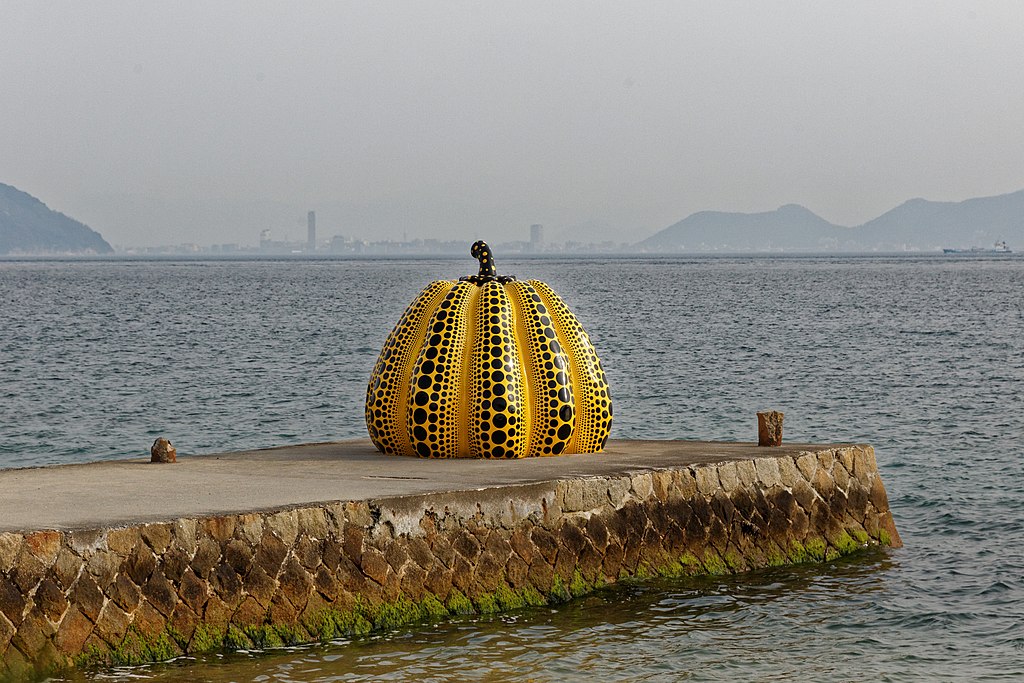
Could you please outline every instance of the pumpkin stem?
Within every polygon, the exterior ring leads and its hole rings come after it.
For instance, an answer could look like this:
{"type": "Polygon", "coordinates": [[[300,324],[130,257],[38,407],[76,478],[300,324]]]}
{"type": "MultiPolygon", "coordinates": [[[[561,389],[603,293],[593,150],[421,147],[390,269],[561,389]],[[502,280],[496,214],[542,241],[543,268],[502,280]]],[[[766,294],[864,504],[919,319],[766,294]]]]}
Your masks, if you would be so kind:
{"type": "Polygon", "coordinates": [[[480,263],[479,274],[461,277],[459,281],[467,281],[479,285],[489,282],[496,281],[503,284],[517,280],[515,276],[497,276],[494,262],[490,247],[482,240],[474,243],[471,248],[471,255],[478,259],[480,263]]]}
{"type": "Polygon", "coordinates": [[[474,243],[471,248],[471,255],[478,259],[480,264],[478,276],[482,277],[496,277],[496,270],[492,254],[490,248],[485,241],[480,240],[474,243]]]}

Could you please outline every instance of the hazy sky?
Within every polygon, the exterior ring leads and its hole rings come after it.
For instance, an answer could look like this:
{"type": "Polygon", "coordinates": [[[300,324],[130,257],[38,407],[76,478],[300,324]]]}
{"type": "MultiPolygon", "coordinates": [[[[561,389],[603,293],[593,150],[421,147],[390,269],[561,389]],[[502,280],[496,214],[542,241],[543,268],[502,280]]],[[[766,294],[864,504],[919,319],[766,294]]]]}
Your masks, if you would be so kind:
{"type": "Polygon", "coordinates": [[[0,0],[0,182],[17,186],[123,245],[236,242],[254,244],[265,227],[277,238],[305,239],[305,210],[317,209],[321,237],[337,233],[369,238],[526,239],[530,223],[544,223],[551,239],[635,241],[701,209],[762,211],[795,201],[836,223],[857,225],[912,197],[955,200],[1024,188],[1024,2],[994,2],[505,2],[48,2],[0,0]]]}

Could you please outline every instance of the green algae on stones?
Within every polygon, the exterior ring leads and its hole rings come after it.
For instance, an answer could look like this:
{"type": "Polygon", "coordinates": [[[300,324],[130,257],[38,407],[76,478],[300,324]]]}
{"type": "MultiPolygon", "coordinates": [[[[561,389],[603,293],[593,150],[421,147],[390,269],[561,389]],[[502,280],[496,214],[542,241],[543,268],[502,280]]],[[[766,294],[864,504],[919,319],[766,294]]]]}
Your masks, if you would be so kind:
{"type": "Polygon", "coordinates": [[[453,588],[447,600],[446,606],[450,614],[455,615],[468,615],[476,613],[473,603],[459,590],[453,588]]]}
{"type": "Polygon", "coordinates": [[[836,538],[831,542],[834,548],[838,551],[840,555],[847,555],[852,553],[859,549],[860,545],[847,533],[844,531],[836,536],[836,538]]]}
{"type": "Polygon", "coordinates": [[[721,575],[730,573],[729,568],[725,562],[714,551],[708,550],[705,553],[702,565],[706,573],[710,575],[721,575]]]}
{"type": "Polygon", "coordinates": [[[590,592],[592,588],[584,579],[580,571],[577,569],[574,573],[569,586],[569,592],[573,598],[580,597],[590,592]]]}

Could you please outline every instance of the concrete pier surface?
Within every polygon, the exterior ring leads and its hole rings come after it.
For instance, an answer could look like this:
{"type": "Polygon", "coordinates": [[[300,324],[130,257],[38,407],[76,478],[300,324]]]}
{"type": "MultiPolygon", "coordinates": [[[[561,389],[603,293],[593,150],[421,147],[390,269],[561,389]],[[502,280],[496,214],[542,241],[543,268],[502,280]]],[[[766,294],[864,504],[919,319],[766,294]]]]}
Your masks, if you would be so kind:
{"type": "Polygon", "coordinates": [[[797,454],[842,447],[837,445],[787,444],[778,448],[760,448],[752,443],[677,441],[610,440],[603,453],[514,460],[426,459],[380,455],[366,438],[209,455],[183,456],[174,464],[151,463],[148,458],[0,471],[0,531],[69,530],[264,510],[321,502],[367,500],[428,493],[473,490],[575,478],[604,477],[685,466],[797,454]]]}
{"type": "Polygon", "coordinates": [[[267,648],[367,634],[414,622],[434,623],[451,615],[505,611],[561,602],[622,580],[736,573],[793,563],[824,562],[874,546],[901,545],[871,446],[793,444],[768,448],[752,444],[669,441],[611,441],[604,453],[518,460],[431,460],[379,455],[365,439],[251,451],[179,458],[175,464],[154,464],[145,459],[0,471],[0,681],[38,677],[69,668],[132,664],[225,649],[267,648]]]}

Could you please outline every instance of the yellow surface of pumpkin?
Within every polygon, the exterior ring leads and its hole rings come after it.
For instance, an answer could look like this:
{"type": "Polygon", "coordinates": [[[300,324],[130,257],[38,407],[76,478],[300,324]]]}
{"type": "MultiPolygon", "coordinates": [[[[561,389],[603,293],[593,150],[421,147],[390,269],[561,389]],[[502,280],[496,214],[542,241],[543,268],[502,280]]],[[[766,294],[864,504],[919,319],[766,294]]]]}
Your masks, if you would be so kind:
{"type": "Polygon", "coordinates": [[[366,421],[371,440],[382,453],[427,457],[466,457],[507,458],[600,452],[609,436],[612,419],[611,395],[598,356],[581,324],[554,291],[540,280],[518,281],[513,277],[496,275],[492,254],[484,242],[476,242],[471,253],[480,260],[480,274],[455,281],[434,281],[420,292],[388,336],[369,381],[366,400],[366,421]]]}

